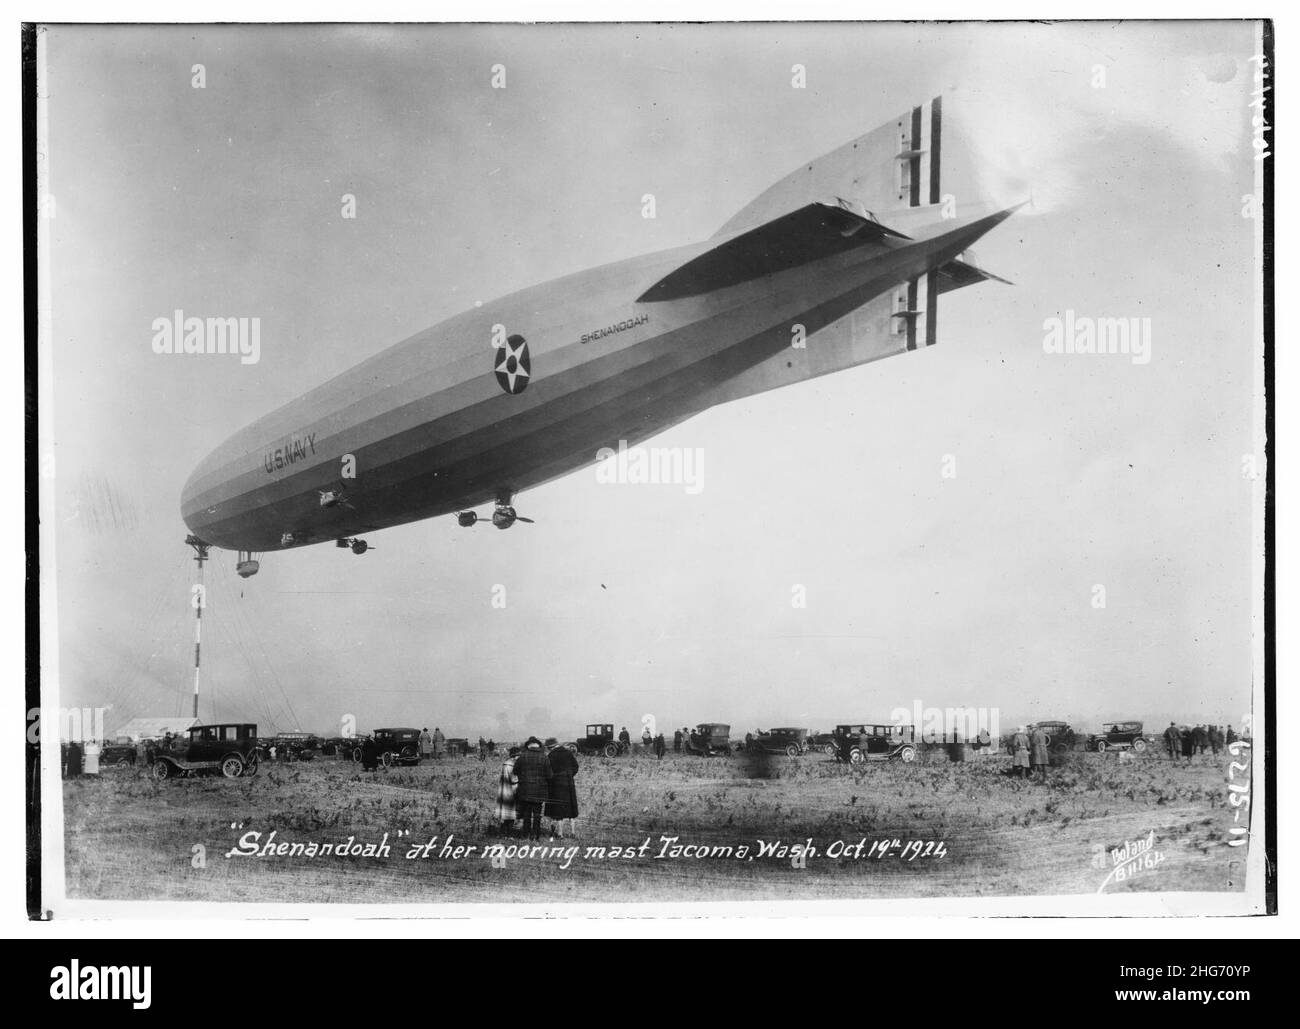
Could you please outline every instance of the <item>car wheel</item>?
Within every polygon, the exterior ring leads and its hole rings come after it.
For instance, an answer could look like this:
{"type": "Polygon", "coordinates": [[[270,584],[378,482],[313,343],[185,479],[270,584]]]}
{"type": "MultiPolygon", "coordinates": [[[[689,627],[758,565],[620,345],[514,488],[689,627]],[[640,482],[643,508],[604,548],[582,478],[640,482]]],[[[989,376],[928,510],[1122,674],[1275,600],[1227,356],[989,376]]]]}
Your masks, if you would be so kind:
{"type": "Polygon", "coordinates": [[[579,754],[579,749],[576,743],[566,743],[565,746],[569,751],[575,755],[579,754]]]}
{"type": "Polygon", "coordinates": [[[856,747],[851,749],[849,757],[851,764],[861,764],[865,762],[866,758],[860,748],[856,747]]]}
{"type": "Polygon", "coordinates": [[[1147,742],[1143,739],[1138,739],[1133,742],[1132,747],[1133,751],[1140,754],[1145,752],[1147,749],[1147,742]]]}
{"type": "Polygon", "coordinates": [[[916,757],[916,752],[914,747],[909,745],[904,745],[898,753],[899,760],[905,763],[910,763],[914,761],[916,757]]]}
{"type": "Polygon", "coordinates": [[[799,756],[800,750],[797,744],[791,743],[786,746],[785,750],[786,756],[793,758],[799,756]]]}
{"type": "Polygon", "coordinates": [[[1099,753],[1104,752],[1107,748],[1106,741],[1102,740],[1098,740],[1095,744],[1095,750],[1099,753]]]}
{"type": "Polygon", "coordinates": [[[133,765],[135,763],[133,758],[123,757],[118,759],[115,763],[118,767],[133,765]]]}
{"type": "Polygon", "coordinates": [[[159,760],[154,763],[151,774],[153,779],[160,782],[168,779],[172,773],[172,769],[170,763],[164,760],[159,760]]]}
{"type": "Polygon", "coordinates": [[[227,778],[237,778],[243,775],[245,766],[243,759],[236,755],[230,755],[222,760],[221,767],[222,774],[227,778]]]}
{"type": "Polygon", "coordinates": [[[243,775],[249,777],[255,776],[259,768],[260,764],[257,754],[254,752],[250,754],[243,771],[243,775]]]}
{"type": "Polygon", "coordinates": [[[823,753],[828,756],[835,757],[839,756],[835,744],[829,743],[822,746],[823,753]]]}
{"type": "Polygon", "coordinates": [[[353,763],[360,763],[362,759],[362,748],[356,747],[351,751],[350,758],[353,763]]]}
{"type": "Polygon", "coordinates": [[[603,749],[604,756],[611,758],[619,756],[620,752],[620,746],[614,743],[607,743],[603,749]]]}
{"type": "Polygon", "coordinates": [[[394,762],[394,754],[390,751],[384,751],[382,755],[382,764],[386,767],[391,767],[394,762]]]}

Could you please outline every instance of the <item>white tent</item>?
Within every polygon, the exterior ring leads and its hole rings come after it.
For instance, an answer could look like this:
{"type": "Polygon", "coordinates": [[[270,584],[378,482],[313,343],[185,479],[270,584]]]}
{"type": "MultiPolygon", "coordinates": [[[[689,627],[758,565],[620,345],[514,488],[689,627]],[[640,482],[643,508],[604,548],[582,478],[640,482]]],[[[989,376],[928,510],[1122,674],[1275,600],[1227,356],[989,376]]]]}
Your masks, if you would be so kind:
{"type": "Polygon", "coordinates": [[[191,717],[176,716],[167,718],[136,718],[132,719],[119,728],[114,738],[126,737],[134,742],[142,739],[161,738],[169,732],[175,734],[184,732],[193,726],[200,724],[198,719],[191,717]]]}

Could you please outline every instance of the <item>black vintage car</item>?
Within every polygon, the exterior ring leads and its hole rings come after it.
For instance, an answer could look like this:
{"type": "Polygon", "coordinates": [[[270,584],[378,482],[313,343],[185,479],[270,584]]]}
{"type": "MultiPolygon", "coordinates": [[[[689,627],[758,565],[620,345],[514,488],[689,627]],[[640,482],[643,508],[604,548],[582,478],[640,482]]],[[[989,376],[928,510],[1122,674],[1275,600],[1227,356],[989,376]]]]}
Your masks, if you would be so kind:
{"type": "Polygon", "coordinates": [[[730,725],[722,723],[700,723],[690,734],[684,745],[688,752],[705,756],[713,756],[717,754],[730,754],[731,750],[729,737],[730,725]]]}
{"type": "Polygon", "coordinates": [[[1124,721],[1120,722],[1103,723],[1102,732],[1093,734],[1088,738],[1087,745],[1089,750],[1100,752],[1111,750],[1131,750],[1135,753],[1141,754],[1147,750],[1150,744],[1144,733],[1144,723],[1140,721],[1124,721]]]}
{"type": "Polygon", "coordinates": [[[379,728],[374,730],[372,735],[378,749],[381,761],[385,766],[398,765],[415,766],[421,762],[420,747],[420,729],[407,727],[379,728]]]}
{"type": "Polygon", "coordinates": [[[834,734],[837,740],[837,758],[853,764],[882,760],[898,760],[906,763],[914,761],[917,755],[914,726],[876,723],[838,724],[834,734]]]}
{"type": "Polygon", "coordinates": [[[616,739],[613,723],[592,723],[585,726],[585,736],[572,743],[565,744],[567,748],[576,753],[586,756],[603,755],[607,757],[616,757],[627,753],[631,746],[616,739]]]}
{"type": "Polygon", "coordinates": [[[113,742],[105,742],[101,748],[100,757],[100,766],[134,766],[137,761],[137,748],[135,743],[126,738],[122,738],[113,742]]]}
{"type": "Polygon", "coordinates": [[[798,757],[809,749],[808,729],[783,727],[760,732],[746,737],[746,749],[752,752],[783,754],[790,757],[798,757]]]}
{"type": "Polygon", "coordinates": [[[231,778],[255,774],[259,764],[257,752],[257,725],[250,723],[225,723],[192,727],[186,733],[165,739],[153,750],[152,775],[155,780],[162,781],[180,775],[215,773],[231,778]]]}
{"type": "Polygon", "coordinates": [[[296,761],[312,760],[320,749],[321,741],[313,734],[304,732],[279,732],[274,740],[278,755],[283,748],[285,760],[296,761]]]}
{"type": "Polygon", "coordinates": [[[1050,753],[1058,755],[1066,753],[1073,749],[1078,736],[1067,722],[1056,720],[1033,722],[1027,728],[1031,731],[1036,728],[1044,731],[1048,738],[1048,746],[1050,753]]]}

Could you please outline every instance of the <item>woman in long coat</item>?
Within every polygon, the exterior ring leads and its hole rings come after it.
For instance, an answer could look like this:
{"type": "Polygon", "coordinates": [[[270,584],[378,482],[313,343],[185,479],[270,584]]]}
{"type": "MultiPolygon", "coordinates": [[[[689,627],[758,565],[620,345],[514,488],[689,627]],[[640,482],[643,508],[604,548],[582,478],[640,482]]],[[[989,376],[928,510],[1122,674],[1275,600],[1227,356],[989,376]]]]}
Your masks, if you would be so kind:
{"type": "Polygon", "coordinates": [[[1011,742],[1011,748],[1013,759],[1013,774],[1017,777],[1027,777],[1030,764],[1030,739],[1025,729],[1022,725],[1013,736],[1011,742]]]}
{"type": "Polygon", "coordinates": [[[512,835],[518,815],[515,802],[517,778],[514,773],[514,763],[520,748],[512,747],[501,768],[495,813],[503,834],[512,835]]]}
{"type": "Polygon", "coordinates": [[[1045,779],[1050,761],[1049,752],[1049,738],[1045,730],[1041,726],[1037,726],[1030,732],[1031,758],[1031,765],[1034,772],[1041,778],[1045,779]]]}
{"type": "Polygon", "coordinates": [[[552,820],[555,836],[575,835],[579,810],[574,779],[580,769],[577,758],[567,746],[555,746],[549,751],[548,760],[552,773],[546,814],[552,820]],[[566,821],[569,829],[568,834],[564,831],[566,821]]]}

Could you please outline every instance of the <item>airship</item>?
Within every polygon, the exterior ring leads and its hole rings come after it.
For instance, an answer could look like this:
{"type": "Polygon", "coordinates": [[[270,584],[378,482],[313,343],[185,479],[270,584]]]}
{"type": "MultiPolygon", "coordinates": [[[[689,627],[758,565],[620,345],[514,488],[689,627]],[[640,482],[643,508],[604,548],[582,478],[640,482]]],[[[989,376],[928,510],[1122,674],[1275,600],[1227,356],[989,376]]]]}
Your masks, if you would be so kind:
{"type": "Polygon", "coordinates": [[[982,269],[969,248],[1025,202],[1004,174],[988,175],[976,132],[951,99],[940,95],[789,173],[730,218],[707,240],[566,275],[483,304],[400,341],[238,431],[202,460],[183,487],[180,509],[194,545],[236,551],[241,575],[257,571],[259,555],[324,543],[362,553],[372,548],[366,537],[385,528],[455,513],[459,526],[490,524],[504,530],[524,520],[515,507],[519,493],[590,465],[614,447],[636,445],[712,407],[874,361],[936,346],[939,339],[939,297],[954,290],[1001,278],[982,269]]]}

